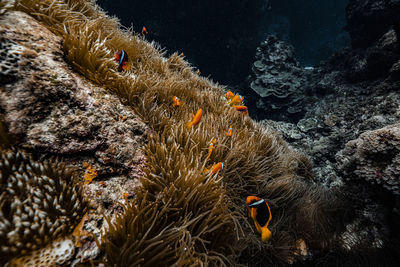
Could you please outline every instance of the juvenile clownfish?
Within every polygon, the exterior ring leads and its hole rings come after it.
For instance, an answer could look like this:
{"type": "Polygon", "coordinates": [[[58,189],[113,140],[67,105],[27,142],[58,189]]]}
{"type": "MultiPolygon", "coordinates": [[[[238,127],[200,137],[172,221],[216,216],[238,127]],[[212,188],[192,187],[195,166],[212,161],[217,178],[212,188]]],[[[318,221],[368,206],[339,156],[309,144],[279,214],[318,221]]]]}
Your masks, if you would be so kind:
{"type": "Polygon", "coordinates": [[[173,100],[172,106],[174,107],[178,107],[182,105],[183,103],[176,95],[175,97],[174,95],[173,100]]]}
{"type": "Polygon", "coordinates": [[[201,73],[199,69],[196,71],[197,76],[198,75],[202,74],[201,73]]]}
{"type": "Polygon", "coordinates": [[[224,94],[226,95],[224,95],[227,100],[230,100],[235,96],[234,93],[233,93],[230,91],[229,91],[224,94]]]}
{"type": "Polygon", "coordinates": [[[217,142],[215,138],[213,138],[210,142],[208,148],[208,158],[210,157],[214,148],[214,146],[217,142]]]}
{"type": "Polygon", "coordinates": [[[224,166],[225,165],[221,162],[214,164],[212,168],[211,169],[207,169],[207,167],[204,171],[204,173],[209,173],[216,174],[218,172],[223,170],[224,166]]]}
{"type": "Polygon", "coordinates": [[[272,232],[268,229],[268,225],[272,218],[271,210],[269,206],[265,200],[255,196],[248,196],[246,199],[246,204],[248,211],[248,216],[252,219],[257,230],[261,235],[262,242],[267,242],[272,236],[272,232]]]}
{"type": "Polygon", "coordinates": [[[192,128],[191,127],[196,125],[200,122],[202,115],[202,109],[200,108],[195,115],[192,115],[193,117],[192,121],[187,123],[188,124],[186,124],[188,128],[192,128]]]}
{"type": "Polygon", "coordinates": [[[231,105],[240,104],[244,101],[244,97],[240,95],[236,95],[231,99],[230,104],[231,105]]]}
{"type": "Polygon", "coordinates": [[[142,28],[142,32],[141,32],[143,36],[147,36],[148,34],[147,28],[144,26],[142,28]]]}
{"type": "Polygon", "coordinates": [[[248,112],[248,108],[246,106],[240,105],[235,106],[233,107],[238,111],[239,111],[248,116],[249,115],[248,112]]]}
{"type": "Polygon", "coordinates": [[[114,54],[114,59],[117,63],[118,61],[118,71],[121,72],[122,70],[126,70],[125,71],[130,69],[130,65],[128,61],[128,55],[126,51],[125,50],[121,50],[114,54]]]}
{"type": "Polygon", "coordinates": [[[232,137],[233,131],[232,127],[231,125],[226,133],[225,131],[226,135],[226,136],[231,137],[232,137]]]}

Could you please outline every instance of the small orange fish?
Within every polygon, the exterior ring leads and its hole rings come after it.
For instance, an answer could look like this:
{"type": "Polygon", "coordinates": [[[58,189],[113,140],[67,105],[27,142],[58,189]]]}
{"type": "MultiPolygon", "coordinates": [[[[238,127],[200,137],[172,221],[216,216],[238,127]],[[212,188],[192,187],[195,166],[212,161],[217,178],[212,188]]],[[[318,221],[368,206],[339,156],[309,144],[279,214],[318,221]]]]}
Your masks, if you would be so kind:
{"type": "Polygon", "coordinates": [[[232,137],[233,131],[232,127],[231,125],[226,133],[225,131],[226,135],[226,136],[231,137],[232,137]]]}
{"type": "Polygon", "coordinates": [[[216,174],[218,172],[223,170],[224,166],[225,165],[221,162],[214,164],[212,168],[211,169],[211,170],[206,168],[204,171],[204,173],[209,173],[216,174]]]}
{"type": "Polygon", "coordinates": [[[234,107],[236,110],[241,112],[247,116],[249,115],[248,110],[249,109],[245,106],[241,105],[236,105],[238,106],[234,106],[234,107]]]}
{"type": "Polygon", "coordinates": [[[272,218],[271,210],[269,206],[265,200],[255,196],[248,196],[246,199],[246,204],[248,211],[248,215],[254,222],[255,226],[257,230],[261,235],[262,242],[267,242],[272,236],[272,232],[268,229],[268,225],[272,218]]]}
{"type": "Polygon", "coordinates": [[[227,100],[230,100],[235,96],[233,92],[229,91],[224,94],[226,95],[224,95],[227,100]]]}
{"type": "Polygon", "coordinates": [[[142,32],[141,32],[143,36],[147,36],[148,34],[147,28],[144,26],[142,28],[142,32]]]}
{"type": "Polygon", "coordinates": [[[183,52],[179,55],[182,57],[184,57],[184,53],[183,52]]]}
{"type": "Polygon", "coordinates": [[[86,163],[83,164],[83,165],[86,169],[85,175],[84,176],[84,180],[85,180],[84,184],[88,184],[92,182],[93,179],[97,177],[97,172],[90,164],[86,163]]]}
{"type": "Polygon", "coordinates": [[[240,95],[236,95],[231,99],[230,104],[231,105],[240,104],[244,101],[244,97],[243,97],[240,95]]]}
{"type": "Polygon", "coordinates": [[[214,148],[214,146],[217,142],[215,138],[213,138],[209,144],[208,149],[208,158],[210,157],[214,148]]]}
{"type": "Polygon", "coordinates": [[[200,108],[195,115],[192,115],[193,117],[192,121],[187,123],[188,124],[186,124],[188,128],[192,128],[191,127],[196,125],[200,122],[202,115],[202,109],[200,108]]]}
{"type": "Polygon", "coordinates": [[[202,74],[201,73],[199,69],[196,71],[197,76],[198,75],[202,74]]]}
{"type": "Polygon", "coordinates": [[[118,62],[118,70],[120,73],[123,69],[124,70],[126,71],[130,69],[130,65],[128,61],[128,55],[126,51],[125,50],[121,50],[121,51],[116,52],[113,57],[116,62],[118,62]]]}
{"type": "Polygon", "coordinates": [[[183,103],[184,102],[180,101],[180,99],[176,96],[173,97],[173,102],[172,106],[174,107],[178,107],[182,105],[183,103]]]}

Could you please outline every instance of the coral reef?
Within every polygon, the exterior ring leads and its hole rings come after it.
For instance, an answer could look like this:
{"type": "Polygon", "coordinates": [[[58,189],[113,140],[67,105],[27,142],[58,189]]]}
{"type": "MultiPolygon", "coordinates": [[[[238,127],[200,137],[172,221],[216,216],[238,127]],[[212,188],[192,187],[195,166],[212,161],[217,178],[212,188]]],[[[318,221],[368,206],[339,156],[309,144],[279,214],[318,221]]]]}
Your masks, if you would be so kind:
{"type": "Polygon", "coordinates": [[[346,177],[350,179],[363,179],[374,184],[381,184],[385,188],[396,195],[400,195],[400,124],[395,124],[379,129],[365,132],[358,137],[360,138],[348,142],[343,150],[339,151],[336,157],[339,171],[346,177]]]}
{"type": "Polygon", "coordinates": [[[257,48],[256,55],[256,60],[253,64],[252,69],[255,75],[250,84],[250,88],[257,94],[257,98],[254,102],[255,106],[270,115],[272,119],[281,120],[287,120],[303,112],[304,86],[306,82],[305,71],[301,68],[294,55],[294,48],[286,42],[279,40],[274,36],[270,36],[257,48]]]}
{"type": "MultiPolygon", "coordinates": [[[[56,154],[75,164],[86,160],[98,174],[86,187],[93,199],[99,194],[111,196],[115,188],[109,188],[111,178],[101,169],[109,167],[121,176],[120,190],[128,190],[122,181],[132,181],[128,175],[136,177],[141,174],[140,184],[134,191],[121,192],[122,205],[113,200],[106,211],[107,225],[100,241],[104,258],[96,258],[111,266],[163,262],[179,265],[229,265],[248,262],[252,265],[268,262],[272,265],[285,265],[298,259],[299,244],[315,250],[325,250],[336,241],[335,236],[343,230],[339,220],[341,204],[334,195],[312,183],[311,165],[308,158],[292,149],[278,136],[237,111],[225,101],[223,88],[198,75],[182,57],[174,54],[165,59],[162,51],[143,37],[121,29],[117,21],[108,17],[91,1],[75,0],[57,0],[35,1],[16,1],[15,9],[24,12],[8,11],[1,19],[1,26],[7,28],[5,38],[27,47],[21,55],[21,62],[33,62],[36,68],[44,71],[30,73],[30,64],[19,64],[22,69],[17,73],[25,73],[29,80],[7,80],[2,91],[2,111],[11,131],[19,137],[19,146],[28,148],[43,158],[56,154]],[[275,218],[269,224],[273,236],[268,244],[262,245],[243,209],[247,195],[256,195],[267,199],[275,218]],[[150,127],[147,144],[138,152],[138,145],[126,137],[132,137],[134,112],[150,127]],[[118,73],[117,65],[112,59],[113,52],[123,49],[129,54],[131,71],[118,73]],[[119,149],[112,164],[98,156],[97,151],[103,151],[111,141],[122,143],[113,150],[119,149]],[[199,124],[189,129],[185,125],[198,108],[203,108],[203,115],[199,124]],[[204,168],[216,162],[224,162],[225,169],[214,175],[204,174],[204,168]],[[134,162],[128,168],[125,159],[144,153],[146,157],[146,169],[141,173],[141,161],[134,162]],[[212,155],[208,158],[207,147],[212,137],[218,140],[212,155]],[[104,124],[117,129],[101,140],[104,124]],[[89,81],[78,79],[78,74],[66,71],[66,62],[89,81]],[[38,32],[40,42],[27,42],[30,32],[38,32]],[[172,106],[173,96],[179,97],[185,104],[177,108],[172,106]],[[34,74],[38,77],[34,86],[26,86],[34,74]],[[234,130],[231,138],[223,135],[229,126],[234,130]],[[118,95],[123,105],[117,105],[118,101],[111,94],[118,95]],[[29,26],[21,27],[18,18],[29,26]],[[41,23],[36,22],[26,14],[31,15],[41,23]],[[18,35],[18,41],[12,39],[12,35],[18,35]],[[50,31],[43,29],[40,23],[46,26],[50,31]],[[25,120],[16,120],[20,114],[25,120]],[[27,52],[34,56],[28,60],[27,52]]],[[[97,233],[103,222],[98,219],[97,224],[90,217],[82,229],[97,233]]],[[[106,207],[93,200],[91,205],[103,211],[106,207]]],[[[142,145],[146,139],[136,138],[142,145]]],[[[97,253],[86,253],[93,257],[97,257],[97,253]]],[[[143,130],[136,135],[145,135],[143,130]]]]}
{"type": "Polygon", "coordinates": [[[88,207],[81,194],[81,188],[72,172],[59,164],[51,163],[39,163],[34,161],[22,152],[2,150],[0,163],[1,175],[1,186],[0,205],[1,211],[0,218],[1,232],[0,230],[1,249],[0,260],[2,264],[13,258],[45,246],[53,240],[71,233],[82,217],[88,207]]]}

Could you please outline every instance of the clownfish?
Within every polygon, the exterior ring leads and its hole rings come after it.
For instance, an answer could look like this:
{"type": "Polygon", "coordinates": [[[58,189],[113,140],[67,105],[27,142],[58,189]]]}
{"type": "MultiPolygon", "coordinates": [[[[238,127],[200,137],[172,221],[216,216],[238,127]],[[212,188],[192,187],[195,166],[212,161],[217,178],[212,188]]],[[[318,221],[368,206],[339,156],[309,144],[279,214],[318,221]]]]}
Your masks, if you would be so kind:
{"type": "Polygon", "coordinates": [[[130,69],[130,65],[128,61],[128,55],[126,51],[125,50],[121,50],[114,54],[114,56],[113,56],[115,61],[118,62],[118,71],[121,72],[122,70],[126,70],[125,71],[130,69]]]}
{"type": "Polygon", "coordinates": [[[233,131],[232,127],[231,125],[226,133],[225,131],[226,135],[226,136],[231,137],[232,137],[233,131]]]}
{"type": "Polygon", "coordinates": [[[240,104],[244,101],[244,97],[240,95],[236,95],[231,99],[230,104],[231,105],[240,104]]]}
{"type": "Polygon", "coordinates": [[[212,168],[211,169],[207,169],[207,167],[204,171],[204,173],[209,173],[216,174],[218,172],[223,170],[224,166],[225,165],[221,162],[214,164],[212,168]]]}
{"type": "Polygon", "coordinates": [[[192,115],[193,117],[192,121],[191,121],[186,124],[188,128],[192,128],[190,127],[197,125],[199,123],[202,116],[202,109],[200,108],[195,115],[192,115]]]}
{"type": "Polygon", "coordinates": [[[246,199],[246,204],[248,211],[248,216],[252,219],[257,230],[261,235],[262,242],[267,242],[272,236],[272,232],[268,229],[268,225],[272,218],[271,210],[269,206],[265,200],[255,196],[248,196],[246,199]]]}
{"type": "Polygon", "coordinates": [[[217,142],[215,138],[213,138],[210,142],[208,148],[208,158],[210,157],[214,148],[214,146],[217,142]]]}
{"type": "Polygon", "coordinates": [[[148,34],[147,28],[144,26],[143,25],[141,33],[143,36],[147,36],[148,34]]]}
{"type": "Polygon", "coordinates": [[[178,107],[182,105],[183,103],[176,95],[175,97],[174,95],[173,100],[172,106],[174,107],[178,107]]]}
{"type": "Polygon", "coordinates": [[[248,112],[248,108],[246,106],[240,105],[235,106],[233,107],[238,111],[239,111],[248,116],[249,115],[248,112]]]}
{"type": "Polygon", "coordinates": [[[199,69],[196,71],[197,76],[198,75],[202,74],[201,73],[199,69]]]}
{"type": "Polygon", "coordinates": [[[224,95],[227,100],[230,100],[235,96],[234,93],[233,93],[230,91],[229,91],[224,94],[226,95],[224,95]]]}

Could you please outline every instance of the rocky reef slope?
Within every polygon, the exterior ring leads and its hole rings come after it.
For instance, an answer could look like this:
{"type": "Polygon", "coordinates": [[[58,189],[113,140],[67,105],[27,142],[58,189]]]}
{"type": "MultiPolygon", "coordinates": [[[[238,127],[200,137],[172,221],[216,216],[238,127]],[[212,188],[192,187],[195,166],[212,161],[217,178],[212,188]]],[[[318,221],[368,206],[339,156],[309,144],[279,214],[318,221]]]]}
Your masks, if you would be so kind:
{"type": "MultiPolygon", "coordinates": [[[[258,48],[253,68],[254,74],[248,80],[247,90],[243,89],[244,94],[248,93],[250,103],[259,119],[267,119],[262,122],[276,130],[295,148],[305,152],[312,158],[317,182],[331,188],[339,188],[349,199],[349,206],[354,212],[352,232],[362,236],[367,236],[375,250],[383,253],[377,258],[384,259],[385,251],[393,251],[387,247],[397,248],[400,239],[396,225],[400,217],[399,192],[400,174],[398,164],[400,153],[398,124],[400,120],[400,41],[395,29],[400,11],[399,1],[350,1],[346,11],[348,23],[346,28],[350,33],[353,46],[339,51],[316,68],[299,67],[291,46],[271,36],[258,48]]],[[[396,260],[386,262],[389,267],[396,260]]],[[[371,266],[378,262],[370,261],[371,266]]]]}

